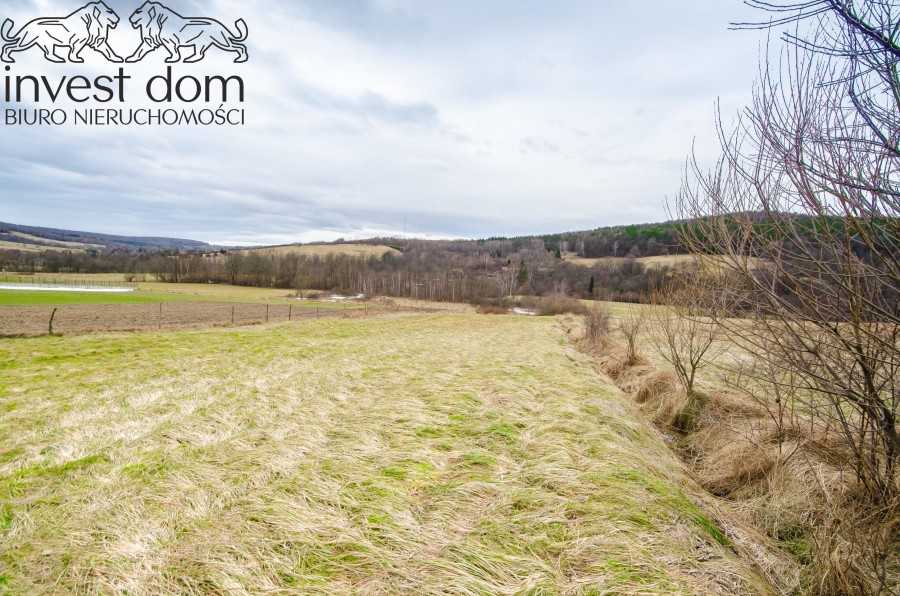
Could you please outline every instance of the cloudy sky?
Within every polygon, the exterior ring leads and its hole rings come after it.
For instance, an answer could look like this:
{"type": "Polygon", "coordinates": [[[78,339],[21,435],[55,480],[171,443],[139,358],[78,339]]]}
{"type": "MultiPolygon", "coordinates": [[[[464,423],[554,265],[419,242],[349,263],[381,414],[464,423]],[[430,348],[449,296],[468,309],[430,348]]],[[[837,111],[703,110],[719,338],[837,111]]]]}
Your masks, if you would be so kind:
{"type": "MultiPolygon", "coordinates": [[[[169,0],[164,4],[184,15],[215,17],[232,28],[240,17],[249,25],[249,63],[232,64],[235,55],[212,49],[200,65],[176,64],[175,75],[240,75],[246,84],[245,112],[244,127],[35,127],[0,125],[0,221],[118,234],[176,236],[223,244],[267,244],[403,233],[423,237],[477,237],[539,233],[664,220],[666,198],[677,191],[684,160],[695,140],[701,156],[715,154],[714,104],[720,98],[725,114],[733,113],[748,100],[763,39],[758,32],[728,31],[728,22],[759,17],[739,0],[266,0],[169,0]]],[[[86,49],[84,65],[50,65],[35,48],[15,55],[10,75],[43,75],[55,83],[63,76],[113,74],[119,66],[86,49]]],[[[0,17],[15,20],[14,32],[32,18],[67,14],[79,6],[78,0],[3,0],[0,17]]],[[[93,107],[143,107],[143,80],[165,71],[164,53],[160,49],[125,70],[136,81],[125,103],[93,107]]],[[[131,54],[141,40],[126,20],[142,0],[105,0],[123,19],[109,43],[122,57],[131,54]]],[[[4,103],[3,108],[74,108],[44,99],[39,105],[4,103]]]]}

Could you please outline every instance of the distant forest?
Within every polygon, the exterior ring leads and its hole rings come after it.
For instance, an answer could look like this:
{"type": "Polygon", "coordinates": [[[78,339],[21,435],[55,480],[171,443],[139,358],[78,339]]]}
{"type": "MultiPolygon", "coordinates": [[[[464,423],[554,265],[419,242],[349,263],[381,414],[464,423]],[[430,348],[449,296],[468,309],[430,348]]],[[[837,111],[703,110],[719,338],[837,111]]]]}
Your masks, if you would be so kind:
{"type": "MultiPolygon", "coordinates": [[[[394,249],[381,257],[362,257],[346,254],[308,256],[282,251],[227,250],[192,242],[196,249],[139,247],[135,239],[115,236],[116,242],[103,248],[78,251],[49,250],[35,253],[0,249],[0,266],[3,270],[36,273],[116,273],[158,276],[159,280],[177,283],[217,283],[311,291],[377,295],[441,301],[485,302],[516,296],[546,296],[562,294],[578,298],[635,302],[643,300],[648,289],[676,279],[674,265],[654,263],[651,267],[639,258],[687,254],[677,239],[685,222],[664,223],[603,228],[595,230],[527,237],[437,241],[376,238],[352,243],[388,246],[394,249]]],[[[757,238],[777,237],[779,225],[790,221],[793,236],[776,240],[788,255],[797,244],[816,244],[827,229],[833,238],[841,238],[860,259],[870,259],[872,247],[857,240],[855,231],[838,217],[812,218],[780,214],[777,219],[755,214],[743,214],[745,224],[752,225],[757,238]]],[[[887,232],[879,241],[886,246],[898,246],[897,239],[887,232]]],[[[751,257],[757,249],[750,243],[745,248],[751,257]]],[[[83,239],[96,241],[97,235],[83,235],[83,239]]],[[[779,287],[787,288],[789,284],[778,282],[779,287]]]]}
{"type": "Polygon", "coordinates": [[[133,237],[74,231],[42,227],[29,226],[0,222],[0,240],[11,242],[21,242],[23,238],[17,237],[14,233],[26,234],[30,236],[29,242],[54,246],[61,242],[91,245],[101,245],[109,249],[124,249],[128,250],[145,249],[169,249],[198,250],[209,249],[210,245],[203,242],[190,240],[158,237],[133,237]]]}
{"type": "Polygon", "coordinates": [[[99,273],[154,274],[164,281],[183,283],[218,283],[303,290],[381,295],[444,301],[482,301],[516,295],[544,296],[556,294],[637,302],[650,285],[670,277],[670,267],[648,267],[635,259],[644,256],[655,256],[679,253],[674,224],[649,224],[531,237],[446,241],[404,240],[393,238],[375,238],[361,243],[390,246],[396,250],[381,257],[362,258],[343,255],[309,256],[221,250],[136,250],[121,246],[83,252],[48,251],[35,254],[0,250],[0,264],[7,271],[62,273],[99,273]],[[570,263],[563,258],[567,253],[590,259],[613,258],[588,266],[570,263]]]}

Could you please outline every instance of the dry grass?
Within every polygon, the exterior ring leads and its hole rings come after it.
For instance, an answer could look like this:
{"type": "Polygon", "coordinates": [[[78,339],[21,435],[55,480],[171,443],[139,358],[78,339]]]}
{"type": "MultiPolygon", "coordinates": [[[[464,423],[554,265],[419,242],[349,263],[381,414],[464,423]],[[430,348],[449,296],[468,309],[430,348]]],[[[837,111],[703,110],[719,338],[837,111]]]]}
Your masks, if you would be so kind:
{"type": "Polygon", "coordinates": [[[20,243],[0,240],[0,250],[13,250],[25,252],[38,253],[47,251],[58,252],[66,252],[83,253],[84,249],[75,249],[56,246],[39,245],[25,242],[20,243]]]}
{"type": "MultiPolygon", "coordinates": [[[[655,425],[675,434],[671,445],[684,457],[697,481],[712,494],[728,500],[716,501],[730,512],[728,520],[742,520],[733,525],[725,524],[741,553],[756,562],[770,580],[784,592],[823,594],[877,593],[879,589],[895,594],[900,587],[900,551],[897,544],[900,504],[892,512],[886,508],[873,511],[862,494],[849,463],[853,459],[843,438],[802,410],[784,413],[773,395],[766,394],[762,386],[733,390],[723,377],[723,370],[752,363],[754,353],[733,342],[729,351],[716,358],[715,366],[701,372],[698,399],[689,399],[662,358],[644,359],[633,367],[625,364],[625,349],[614,344],[593,355],[603,370],[637,402],[655,425]],[[782,552],[771,549],[759,532],[776,541],[782,552]]],[[[657,331],[652,328],[641,330],[642,345],[651,344],[657,331]]],[[[616,311],[622,321],[629,314],[616,311]]]]}
{"type": "MultiPolygon", "coordinates": [[[[689,266],[697,264],[704,268],[715,270],[721,268],[723,256],[705,255],[699,257],[695,255],[680,254],[678,255],[664,255],[638,258],[634,259],[648,268],[652,268],[689,266]]],[[[565,261],[573,264],[591,268],[604,263],[611,263],[620,262],[628,257],[583,258],[574,253],[567,253],[562,257],[565,261]]],[[[750,259],[750,267],[755,269],[758,265],[758,259],[750,259]]]]}
{"type": "Polygon", "coordinates": [[[717,594],[766,593],[765,584],[727,548],[721,530],[686,496],[695,494],[659,434],[636,418],[635,408],[597,374],[588,358],[574,350],[552,319],[439,315],[390,319],[284,324],[249,329],[10,340],[0,342],[0,583],[14,593],[320,593],[510,594],[514,593],[717,594]]]}
{"type": "Polygon", "coordinates": [[[677,375],[668,369],[651,373],[637,389],[633,396],[636,402],[643,405],[643,409],[654,423],[667,429],[676,428],[679,418],[689,406],[690,400],[683,388],[679,383],[677,375]]]}
{"type": "Polygon", "coordinates": [[[82,251],[88,249],[103,249],[104,245],[100,244],[96,244],[47,239],[20,232],[11,232],[10,235],[28,241],[36,242],[39,244],[43,244],[66,248],[67,249],[81,249],[82,251]]]}
{"type": "Polygon", "coordinates": [[[484,315],[509,315],[510,311],[508,308],[497,305],[487,304],[481,304],[476,306],[476,313],[484,315]]]}
{"type": "Polygon", "coordinates": [[[154,280],[156,275],[150,274],[97,273],[88,274],[39,272],[32,274],[30,273],[12,272],[0,274],[0,278],[18,278],[22,282],[28,282],[46,280],[57,280],[69,282],[74,284],[92,281],[116,281],[123,282],[135,280],[154,280]]]}
{"type": "MultiPolygon", "coordinates": [[[[744,396],[721,390],[716,383],[722,382],[709,372],[703,373],[705,393],[689,398],[674,371],[665,368],[666,363],[660,358],[655,361],[638,351],[632,351],[609,338],[599,348],[584,339],[587,323],[569,322],[568,331],[611,379],[637,403],[650,421],[668,433],[673,451],[686,458],[697,481],[712,494],[742,499],[734,504],[708,498],[708,507],[723,509],[722,524],[734,541],[736,550],[754,563],[783,594],[807,591],[810,583],[804,584],[802,569],[809,547],[804,538],[817,521],[809,513],[824,502],[818,485],[810,482],[808,461],[791,460],[790,456],[802,440],[803,433],[793,428],[795,440],[782,445],[772,440],[772,422],[766,409],[744,396]],[[793,560],[769,539],[777,539],[798,560],[793,560]],[[783,535],[775,528],[780,524],[791,529],[783,535]],[[776,479],[784,485],[775,488],[776,479]],[[772,518],[761,520],[768,512],[772,518]]],[[[620,329],[650,307],[627,307],[613,310],[620,329]]],[[[653,342],[656,331],[649,325],[642,324],[633,329],[637,347],[653,342]]],[[[621,331],[627,344],[629,332],[621,331]]]]}
{"type": "Polygon", "coordinates": [[[390,252],[400,254],[397,250],[391,247],[360,244],[326,244],[322,245],[291,245],[246,249],[231,251],[246,255],[253,253],[267,255],[276,255],[280,256],[289,255],[305,256],[310,257],[316,256],[320,257],[331,256],[347,256],[364,258],[371,257],[379,258],[390,252]]]}
{"type": "Polygon", "coordinates": [[[432,311],[444,311],[462,313],[474,313],[476,309],[473,305],[461,303],[433,301],[399,297],[375,297],[371,301],[377,305],[382,305],[403,308],[410,308],[427,310],[432,311]]]}
{"type": "Polygon", "coordinates": [[[606,306],[601,303],[593,306],[585,316],[585,340],[596,349],[605,344],[612,330],[611,317],[611,312],[606,306]]]}
{"type": "MultiPolygon", "coordinates": [[[[693,263],[696,258],[692,255],[670,255],[666,256],[660,256],[637,258],[636,261],[641,263],[648,267],[673,266],[693,263]]],[[[567,253],[562,257],[566,262],[587,267],[594,267],[602,263],[622,261],[625,257],[584,258],[579,256],[575,253],[567,253]]]]}
{"type": "Polygon", "coordinates": [[[166,294],[176,300],[179,296],[227,301],[242,301],[295,300],[293,291],[284,289],[235,286],[224,284],[198,284],[150,282],[138,283],[139,291],[154,295],[166,294]]]}

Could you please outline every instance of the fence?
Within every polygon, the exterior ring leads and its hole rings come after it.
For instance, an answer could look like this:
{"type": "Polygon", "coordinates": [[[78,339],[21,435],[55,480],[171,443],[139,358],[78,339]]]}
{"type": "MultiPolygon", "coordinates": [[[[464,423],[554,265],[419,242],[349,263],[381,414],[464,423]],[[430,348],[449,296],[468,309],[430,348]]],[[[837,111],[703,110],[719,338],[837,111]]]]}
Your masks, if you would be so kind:
{"type": "Polygon", "coordinates": [[[0,308],[0,336],[10,337],[35,336],[48,334],[72,334],[113,331],[130,331],[221,326],[234,326],[331,318],[362,318],[388,314],[445,312],[453,308],[394,306],[335,307],[331,308],[294,305],[281,303],[271,304],[188,302],[168,302],[144,304],[93,304],[58,306],[8,306],[0,308]]]}
{"type": "Polygon", "coordinates": [[[24,289],[33,287],[44,288],[64,288],[92,290],[105,289],[120,289],[137,290],[139,284],[131,282],[108,280],[96,280],[53,278],[40,278],[16,276],[0,276],[0,284],[15,286],[19,286],[24,289]]]}

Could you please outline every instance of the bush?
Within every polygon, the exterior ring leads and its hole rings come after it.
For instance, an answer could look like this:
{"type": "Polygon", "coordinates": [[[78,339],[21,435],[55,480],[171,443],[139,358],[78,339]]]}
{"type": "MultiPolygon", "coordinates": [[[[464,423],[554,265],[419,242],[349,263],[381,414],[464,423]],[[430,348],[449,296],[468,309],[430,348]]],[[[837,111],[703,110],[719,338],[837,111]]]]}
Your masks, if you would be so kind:
{"type": "Polygon", "coordinates": [[[597,347],[603,344],[608,340],[612,327],[611,321],[612,317],[610,310],[605,304],[599,303],[588,309],[585,319],[586,328],[585,337],[592,347],[597,347]]]}
{"type": "Polygon", "coordinates": [[[581,301],[562,294],[555,294],[540,299],[535,308],[536,313],[540,316],[552,316],[569,313],[580,315],[584,315],[588,313],[588,309],[581,301]]]}
{"type": "Polygon", "coordinates": [[[509,314],[509,310],[503,307],[494,305],[478,305],[476,308],[476,312],[479,314],[501,315],[505,315],[509,314]]]}
{"type": "Polygon", "coordinates": [[[504,315],[509,314],[509,310],[497,299],[484,298],[472,301],[472,305],[476,307],[476,312],[480,314],[504,315]]]}

